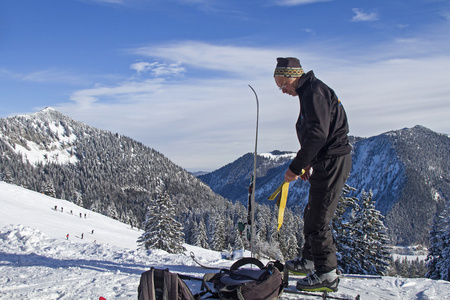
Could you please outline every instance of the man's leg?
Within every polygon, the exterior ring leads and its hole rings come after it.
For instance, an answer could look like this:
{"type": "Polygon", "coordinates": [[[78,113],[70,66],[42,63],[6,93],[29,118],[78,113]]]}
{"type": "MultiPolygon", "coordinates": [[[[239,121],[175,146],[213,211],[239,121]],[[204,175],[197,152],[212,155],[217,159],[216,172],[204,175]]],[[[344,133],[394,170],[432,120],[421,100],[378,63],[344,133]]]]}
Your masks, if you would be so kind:
{"type": "Polygon", "coordinates": [[[311,184],[308,204],[305,210],[304,221],[305,244],[303,251],[303,257],[312,257],[314,262],[317,273],[325,273],[337,268],[336,248],[330,224],[334,216],[336,208],[338,204],[341,191],[348,176],[351,168],[351,154],[341,157],[328,159],[313,166],[313,173],[309,180],[311,184]]]}

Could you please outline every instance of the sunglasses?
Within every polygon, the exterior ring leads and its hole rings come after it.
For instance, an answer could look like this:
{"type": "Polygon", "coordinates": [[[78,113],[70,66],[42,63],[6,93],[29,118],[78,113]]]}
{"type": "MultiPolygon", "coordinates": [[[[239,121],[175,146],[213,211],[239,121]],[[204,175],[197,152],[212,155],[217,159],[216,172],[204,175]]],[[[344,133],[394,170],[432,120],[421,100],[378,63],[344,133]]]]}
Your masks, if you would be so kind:
{"type": "Polygon", "coordinates": [[[283,85],[279,86],[279,90],[281,90],[281,92],[284,88],[285,90],[287,86],[287,81],[285,81],[285,83],[283,85]]]}

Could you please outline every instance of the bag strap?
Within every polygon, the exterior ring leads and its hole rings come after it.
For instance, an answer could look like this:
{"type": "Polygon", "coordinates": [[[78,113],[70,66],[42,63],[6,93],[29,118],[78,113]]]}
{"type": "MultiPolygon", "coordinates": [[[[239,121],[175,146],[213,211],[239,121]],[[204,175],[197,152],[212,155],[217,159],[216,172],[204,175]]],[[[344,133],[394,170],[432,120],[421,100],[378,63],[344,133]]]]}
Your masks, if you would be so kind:
{"type": "Polygon", "coordinates": [[[154,270],[152,267],[151,270],[142,273],[139,286],[138,289],[138,299],[141,300],[152,300],[156,299],[154,288],[154,270]]]}
{"type": "Polygon", "coordinates": [[[213,291],[207,284],[207,282],[212,282],[217,281],[225,274],[221,273],[206,273],[203,277],[202,281],[201,290],[202,291],[204,291],[199,294],[204,294],[209,293],[213,296],[207,297],[210,298],[219,298],[219,296],[218,292],[213,291]]]}
{"type": "Polygon", "coordinates": [[[237,269],[243,266],[248,264],[252,264],[257,266],[261,269],[263,269],[265,266],[261,261],[255,258],[251,257],[244,257],[246,258],[242,258],[237,261],[230,267],[230,271],[236,270],[237,269]]]}

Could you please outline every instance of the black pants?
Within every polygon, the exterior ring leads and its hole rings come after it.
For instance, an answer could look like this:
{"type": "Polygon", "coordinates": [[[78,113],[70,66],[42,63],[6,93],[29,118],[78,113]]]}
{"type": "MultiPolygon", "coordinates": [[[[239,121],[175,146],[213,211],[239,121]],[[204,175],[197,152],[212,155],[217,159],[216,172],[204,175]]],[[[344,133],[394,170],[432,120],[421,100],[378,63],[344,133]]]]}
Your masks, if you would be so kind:
{"type": "Polygon", "coordinates": [[[338,267],[337,266],[336,247],[330,224],[334,216],[339,200],[342,189],[349,175],[351,168],[351,154],[335,158],[331,158],[313,165],[313,172],[309,180],[310,184],[309,197],[308,203],[304,212],[304,231],[305,243],[302,250],[302,257],[314,261],[316,271],[320,273],[328,272],[338,267]]]}

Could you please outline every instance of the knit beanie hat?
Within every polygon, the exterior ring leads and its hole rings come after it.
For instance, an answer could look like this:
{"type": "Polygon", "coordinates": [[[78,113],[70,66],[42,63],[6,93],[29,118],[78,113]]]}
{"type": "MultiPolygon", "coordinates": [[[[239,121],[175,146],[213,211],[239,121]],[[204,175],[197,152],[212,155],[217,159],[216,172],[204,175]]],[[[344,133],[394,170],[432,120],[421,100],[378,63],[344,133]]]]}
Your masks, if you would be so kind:
{"type": "Polygon", "coordinates": [[[300,63],[299,59],[293,57],[289,57],[285,58],[281,57],[277,58],[277,64],[275,69],[274,76],[295,77],[301,77],[304,73],[304,72],[300,63]]]}

